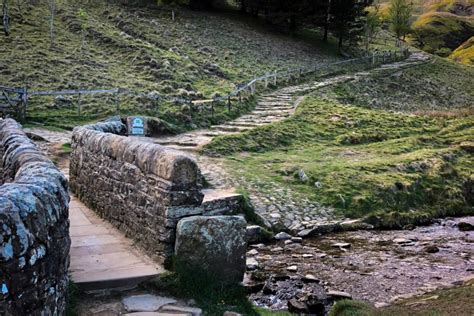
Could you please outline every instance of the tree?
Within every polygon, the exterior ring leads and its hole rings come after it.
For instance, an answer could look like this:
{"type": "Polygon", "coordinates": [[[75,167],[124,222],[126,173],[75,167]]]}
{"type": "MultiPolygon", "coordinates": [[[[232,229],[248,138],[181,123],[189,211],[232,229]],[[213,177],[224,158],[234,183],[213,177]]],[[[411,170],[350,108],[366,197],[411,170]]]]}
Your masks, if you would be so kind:
{"type": "Polygon", "coordinates": [[[381,1],[377,0],[373,6],[368,9],[366,18],[365,33],[365,47],[367,52],[369,48],[369,45],[373,40],[379,30],[382,23],[382,20],[380,14],[380,2],[381,1]]]}
{"type": "Polygon", "coordinates": [[[409,20],[411,16],[412,10],[412,3],[410,3],[406,0],[391,0],[390,3],[389,13],[390,29],[395,33],[396,37],[396,45],[400,47],[400,39],[405,40],[406,34],[410,31],[410,27],[409,20]]]}
{"type": "Polygon", "coordinates": [[[366,8],[371,4],[372,0],[331,0],[330,17],[330,27],[338,38],[338,48],[341,53],[344,41],[345,40],[349,39],[351,44],[357,44],[364,32],[364,28],[366,21],[366,8]]]}

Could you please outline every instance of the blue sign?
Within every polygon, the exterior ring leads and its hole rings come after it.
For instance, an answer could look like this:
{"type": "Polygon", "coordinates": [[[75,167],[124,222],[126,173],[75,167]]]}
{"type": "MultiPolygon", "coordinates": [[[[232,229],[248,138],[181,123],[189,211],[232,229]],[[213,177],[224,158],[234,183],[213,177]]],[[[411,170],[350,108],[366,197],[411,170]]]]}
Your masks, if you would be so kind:
{"type": "Polygon", "coordinates": [[[141,117],[134,117],[131,122],[130,130],[130,134],[135,135],[145,135],[145,126],[144,119],[141,117]]]}

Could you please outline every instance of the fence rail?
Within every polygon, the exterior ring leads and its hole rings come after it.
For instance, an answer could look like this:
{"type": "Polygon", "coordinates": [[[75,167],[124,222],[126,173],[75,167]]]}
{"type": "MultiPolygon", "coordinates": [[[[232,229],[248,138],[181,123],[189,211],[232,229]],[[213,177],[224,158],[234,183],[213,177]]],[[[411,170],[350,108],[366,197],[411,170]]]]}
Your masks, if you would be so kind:
{"type": "MultiPolygon", "coordinates": [[[[376,52],[364,57],[345,60],[324,65],[317,65],[310,67],[302,67],[292,68],[285,70],[275,71],[253,79],[245,83],[238,84],[235,90],[223,96],[219,96],[209,99],[195,100],[174,96],[164,96],[160,95],[154,98],[158,100],[181,104],[206,105],[210,104],[212,114],[214,111],[214,105],[221,102],[226,102],[230,111],[231,108],[231,99],[237,97],[240,103],[243,95],[254,95],[257,90],[257,83],[262,83],[266,89],[271,84],[276,85],[282,78],[288,81],[294,78],[298,78],[302,76],[318,73],[322,75],[327,75],[345,70],[350,66],[358,66],[362,65],[368,68],[373,68],[385,63],[406,59],[410,54],[408,49],[404,48],[399,51],[390,51],[376,52]]],[[[77,109],[78,115],[81,116],[81,95],[107,94],[111,94],[115,95],[115,103],[117,114],[120,110],[120,95],[126,95],[150,98],[148,93],[136,92],[121,88],[88,90],[86,89],[79,89],[56,91],[28,91],[27,88],[11,88],[0,85],[0,102],[6,101],[6,104],[0,103],[0,112],[4,115],[10,111],[16,114],[20,120],[25,120],[27,105],[30,98],[38,96],[78,95],[77,109]]]]}

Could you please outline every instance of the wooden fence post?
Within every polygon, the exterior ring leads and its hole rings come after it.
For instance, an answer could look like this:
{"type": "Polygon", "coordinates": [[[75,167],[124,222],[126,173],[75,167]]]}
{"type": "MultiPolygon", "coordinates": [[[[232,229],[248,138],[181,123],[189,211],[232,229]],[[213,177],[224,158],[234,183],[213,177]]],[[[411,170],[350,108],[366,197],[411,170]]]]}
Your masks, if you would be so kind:
{"type": "Polygon", "coordinates": [[[120,113],[120,97],[119,90],[117,90],[117,93],[115,94],[115,98],[116,114],[119,115],[120,113]]]}
{"type": "Polygon", "coordinates": [[[274,85],[277,86],[277,73],[278,72],[274,71],[274,85]]]}
{"type": "Polygon", "coordinates": [[[22,98],[21,105],[21,120],[22,122],[26,121],[26,115],[28,99],[28,93],[26,85],[23,89],[23,93],[21,97],[22,98]]]}
{"type": "Polygon", "coordinates": [[[78,97],[78,105],[77,110],[78,116],[81,116],[81,95],[79,92],[78,97]]]}
{"type": "Polygon", "coordinates": [[[212,101],[211,104],[211,119],[214,115],[214,101],[212,101]]]}

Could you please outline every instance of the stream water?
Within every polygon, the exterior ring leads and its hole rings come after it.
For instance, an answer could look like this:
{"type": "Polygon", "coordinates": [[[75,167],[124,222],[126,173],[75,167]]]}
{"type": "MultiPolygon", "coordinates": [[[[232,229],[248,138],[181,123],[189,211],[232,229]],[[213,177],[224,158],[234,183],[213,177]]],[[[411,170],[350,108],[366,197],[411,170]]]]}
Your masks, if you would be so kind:
{"type": "Polygon", "coordinates": [[[301,242],[281,241],[266,245],[253,245],[248,255],[256,259],[260,268],[246,273],[246,282],[251,292],[250,297],[255,304],[273,309],[287,309],[289,299],[306,302],[315,296],[323,300],[325,296],[321,291],[342,291],[351,295],[353,299],[365,300],[379,307],[401,297],[424,293],[440,287],[453,286],[461,283],[467,279],[474,278],[474,231],[461,231],[457,225],[461,222],[474,223],[474,217],[441,220],[430,226],[416,228],[412,230],[388,231],[364,231],[348,232],[306,239],[301,242]]]}

